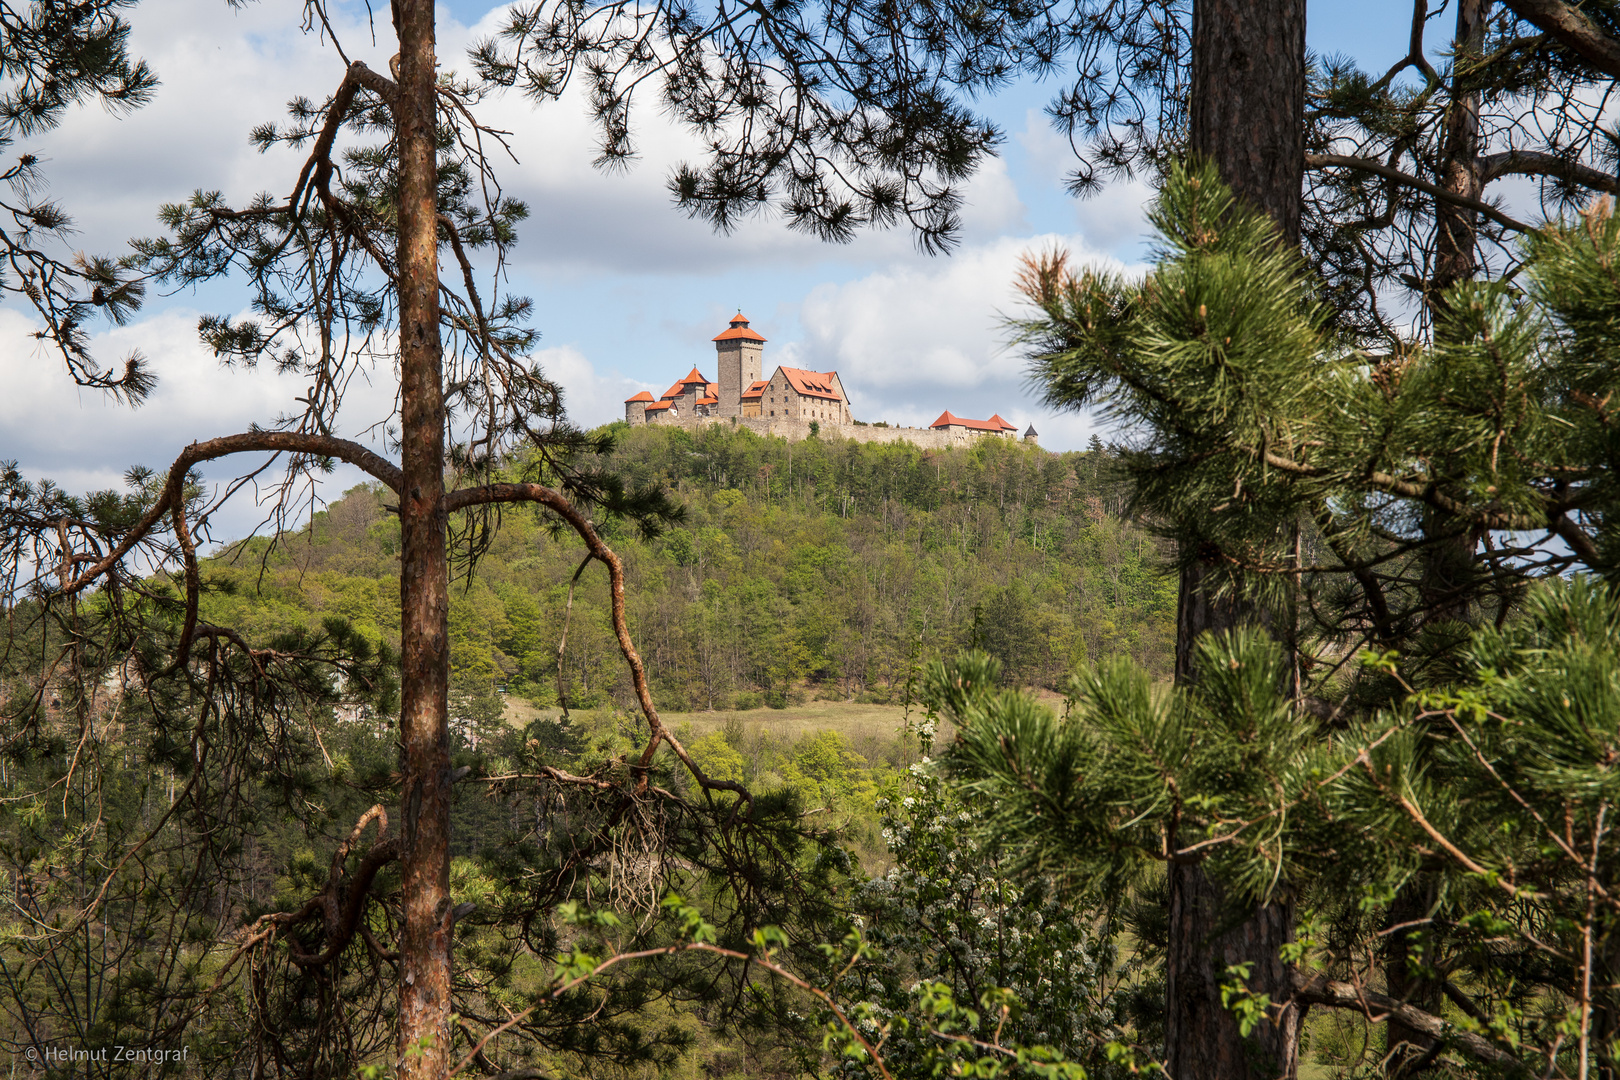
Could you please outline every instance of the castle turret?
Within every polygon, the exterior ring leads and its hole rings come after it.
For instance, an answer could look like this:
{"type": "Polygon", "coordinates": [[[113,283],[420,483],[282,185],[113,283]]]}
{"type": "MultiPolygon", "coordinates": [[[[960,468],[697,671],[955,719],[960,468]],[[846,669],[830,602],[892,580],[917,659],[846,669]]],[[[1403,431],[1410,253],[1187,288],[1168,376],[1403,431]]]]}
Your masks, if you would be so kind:
{"type": "Polygon", "coordinates": [[[730,322],[730,328],[713,338],[717,348],[718,376],[718,396],[717,415],[725,417],[742,415],[741,399],[744,392],[754,383],[761,379],[763,345],[767,339],[749,328],[749,321],[740,311],[730,322]]]}
{"type": "Polygon", "coordinates": [[[1038,445],[1038,433],[1031,423],[1023,435],[1023,440],[1028,443],[1038,445]]]}

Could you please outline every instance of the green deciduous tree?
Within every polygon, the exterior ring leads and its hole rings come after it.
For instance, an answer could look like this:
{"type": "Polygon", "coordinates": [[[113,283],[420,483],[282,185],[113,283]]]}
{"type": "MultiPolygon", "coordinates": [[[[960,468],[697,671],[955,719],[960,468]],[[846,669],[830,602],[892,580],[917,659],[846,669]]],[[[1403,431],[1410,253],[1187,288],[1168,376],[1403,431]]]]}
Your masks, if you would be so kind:
{"type": "Polygon", "coordinates": [[[963,799],[939,777],[935,763],[914,764],[882,804],[883,836],[896,863],[888,872],[865,883],[854,897],[865,939],[877,950],[872,962],[853,969],[836,986],[848,1000],[861,1002],[889,1030],[883,1049],[895,1076],[931,1076],[931,1041],[913,989],[919,979],[945,985],[957,1002],[972,1003],[1000,998],[1012,1007],[1007,1013],[991,1006],[979,1012],[979,1026],[964,1033],[979,1039],[1050,1047],[1094,1076],[1110,1076],[1107,1046],[1129,1041],[1126,1001],[1148,971],[1120,961],[1116,938],[1099,902],[1095,878],[1077,893],[1066,892],[1056,876],[1025,876],[1006,845],[986,837],[979,827],[986,809],[963,799]]]}

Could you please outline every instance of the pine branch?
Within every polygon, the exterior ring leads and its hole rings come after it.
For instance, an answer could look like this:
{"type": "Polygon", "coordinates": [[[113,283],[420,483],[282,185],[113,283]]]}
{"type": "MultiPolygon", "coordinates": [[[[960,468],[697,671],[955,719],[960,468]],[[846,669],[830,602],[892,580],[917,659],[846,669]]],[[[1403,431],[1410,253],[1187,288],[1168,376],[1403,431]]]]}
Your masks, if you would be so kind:
{"type": "Polygon", "coordinates": [[[1488,155],[1480,159],[1481,177],[1482,183],[1488,183],[1505,175],[1550,175],[1573,182],[1594,190],[1620,195],[1620,178],[1576,161],[1548,153],[1523,150],[1511,150],[1505,152],[1488,155]]]}
{"type": "Polygon", "coordinates": [[[358,443],[330,436],[296,432],[250,432],[190,444],[171,466],[167,482],[159,497],[137,525],[129,531],[111,552],[60,589],[62,596],[77,593],[91,585],[127,555],[182,498],[185,480],[193,465],[238,453],[266,451],[276,453],[284,452],[337,458],[359,467],[397,492],[403,484],[402,474],[396,466],[358,443]]]}
{"type": "Polygon", "coordinates": [[[1394,1019],[1432,1038],[1443,1040],[1479,1060],[1503,1067],[1511,1073],[1529,1071],[1523,1061],[1477,1034],[1461,1030],[1441,1018],[1405,1002],[1351,983],[1330,979],[1321,972],[1306,972],[1295,969],[1295,999],[1309,1004],[1356,1011],[1375,1024],[1394,1019]]]}
{"type": "Polygon", "coordinates": [[[1488,217],[1504,227],[1523,233],[1534,233],[1536,229],[1509,216],[1491,204],[1463,196],[1422,180],[1393,167],[1368,158],[1334,154],[1306,154],[1305,159],[1308,168],[1344,168],[1360,170],[1390,179],[1441,200],[1473,210],[1488,217]]]}
{"type": "Polygon", "coordinates": [[[1579,9],[1558,0],[1503,0],[1504,5],[1520,17],[1531,23],[1585,61],[1612,78],[1620,79],[1620,43],[1605,34],[1579,9]]]}
{"type": "Polygon", "coordinates": [[[612,625],[621,651],[630,669],[637,698],[649,727],[650,739],[634,768],[638,778],[637,792],[646,790],[647,774],[660,741],[667,743],[706,794],[714,790],[730,791],[741,796],[738,805],[753,798],[741,783],[710,778],[674,734],[664,726],[653,702],[644,664],[630,636],[625,606],[625,583],[623,565],[616,553],[601,539],[593,524],[561,493],[539,484],[524,484],[495,484],[449,492],[444,501],[448,512],[496,502],[529,502],[541,504],[563,518],[585,542],[592,556],[609,569],[612,625]]]}

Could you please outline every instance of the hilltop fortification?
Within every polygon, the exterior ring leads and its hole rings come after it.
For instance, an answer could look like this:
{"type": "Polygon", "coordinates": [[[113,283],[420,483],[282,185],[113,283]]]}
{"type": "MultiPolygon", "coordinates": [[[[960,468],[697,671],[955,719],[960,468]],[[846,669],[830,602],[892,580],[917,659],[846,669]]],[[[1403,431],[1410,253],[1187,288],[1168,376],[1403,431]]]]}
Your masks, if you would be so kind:
{"type": "MultiPolygon", "coordinates": [[[[856,421],[839,374],[777,366],[769,378],[762,378],[765,339],[740,311],[714,340],[719,382],[711,382],[695,367],[657,399],[645,391],[625,400],[625,420],[632,424],[667,424],[693,429],[712,424],[725,424],[796,441],[818,433],[865,442],[909,442],[921,447],[940,449],[966,445],[982,437],[1017,439],[1017,427],[996,414],[984,421],[955,416],[948,409],[928,428],[898,427],[856,421]]],[[[1022,436],[1034,444],[1038,435],[1031,424],[1022,436]]]]}

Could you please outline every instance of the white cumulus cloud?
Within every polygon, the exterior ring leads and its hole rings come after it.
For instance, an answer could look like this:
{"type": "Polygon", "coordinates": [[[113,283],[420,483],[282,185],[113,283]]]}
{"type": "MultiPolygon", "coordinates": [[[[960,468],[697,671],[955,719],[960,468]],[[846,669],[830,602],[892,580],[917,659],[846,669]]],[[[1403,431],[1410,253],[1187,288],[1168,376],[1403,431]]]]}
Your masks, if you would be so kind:
{"type": "Polygon", "coordinates": [[[917,425],[929,424],[943,411],[981,419],[995,413],[1021,425],[1034,422],[1048,445],[1055,445],[1045,434],[1083,442],[1091,427],[1083,418],[1059,417],[1037,403],[1025,383],[1025,363],[1009,345],[1005,318],[1019,314],[1022,304],[1012,285],[1023,255],[1055,247],[1069,251],[1073,261],[1118,271],[1127,269],[1115,260],[1090,251],[1084,237],[1051,235],[1009,236],[965,248],[946,260],[891,265],[848,283],[815,287],[805,299],[798,318],[805,335],[766,361],[819,370],[837,370],[858,419],[917,425]]]}

